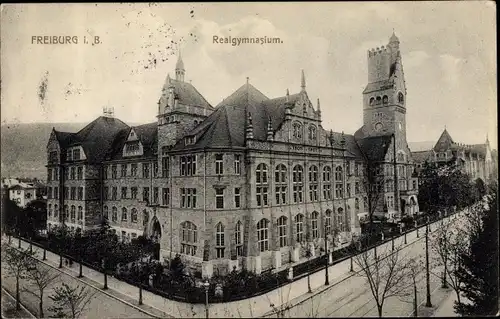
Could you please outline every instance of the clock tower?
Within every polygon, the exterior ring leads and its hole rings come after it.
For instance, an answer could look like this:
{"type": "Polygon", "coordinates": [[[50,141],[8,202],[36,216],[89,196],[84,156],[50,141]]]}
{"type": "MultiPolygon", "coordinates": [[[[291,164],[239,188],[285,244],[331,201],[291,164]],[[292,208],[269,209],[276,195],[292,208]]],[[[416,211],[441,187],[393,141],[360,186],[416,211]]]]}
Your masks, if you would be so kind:
{"type": "Polygon", "coordinates": [[[400,142],[404,141],[406,147],[406,90],[401,56],[399,46],[399,40],[393,32],[387,46],[378,47],[367,52],[368,60],[368,83],[363,93],[363,133],[364,137],[395,134],[396,138],[400,142]]]}

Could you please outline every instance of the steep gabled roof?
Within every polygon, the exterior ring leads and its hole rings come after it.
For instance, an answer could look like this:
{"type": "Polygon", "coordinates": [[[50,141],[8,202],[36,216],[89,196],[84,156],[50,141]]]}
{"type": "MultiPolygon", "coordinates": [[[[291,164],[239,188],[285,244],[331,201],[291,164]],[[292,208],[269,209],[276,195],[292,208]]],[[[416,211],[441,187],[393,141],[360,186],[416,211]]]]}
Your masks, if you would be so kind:
{"type": "Polygon", "coordinates": [[[133,127],[129,127],[121,130],[116,134],[109,151],[106,156],[107,160],[114,160],[123,158],[123,148],[132,129],[134,130],[136,134],[138,139],[141,143],[143,147],[143,156],[149,157],[154,155],[157,151],[157,122],[154,122],[133,127]]]}
{"type": "Polygon", "coordinates": [[[415,163],[422,163],[428,160],[430,160],[432,155],[433,155],[433,151],[431,150],[427,150],[425,151],[421,151],[411,152],[411,154],[412,158],[415,163]]]}
{"type": "Polygon", "coordinates": [[[121,120],[114,118],[100,116],[76,133],[64,134],[63,135],[65,147],[80,145],[82,146],[89,162],[94,163],[101,162],[109,151],[114,141],[117,134],[121,131],[129,128],[127,124],[123,123],[121,120]]]}
{"type": "MultiPolygon", "coordinates": [[[[285,111],[287,106],[295,104],[300,97],[300,93],[290,95],[267,100],[262,102],[262,106],[266,109],[267,114],[267,118],[271,117],[272,126],[274,132],[279,129],[285,119],[285,111]]],[[[266,125],[266,131],[267,129],[267,123],[266,125]]]]}
{"type": "Polygon", "coordinates": [[[393,82],[390,80],[382,80],[380,81],[369,83],[368,84],[364,90],[363,93],[369,93],[375,91],[383,90],[388,88],[392,88],[393,86],[393,82]]]}
{"type": "Polygon", "coordinates": [[[454,143],[454,142],[447,130],[446,131],[446,127],[440,137],[436,143],[434,147],[434,149],[436,152],[440,152],[448,150],[454,143]]]}
{"type": "Polygon", "coordinates": [[[202,108],[214,109],[210,104],[192,84],[187,82],[179,81],[174,79],[170,79],[170,85],[173,85],[175,94],[177,99],[178,99],[178,103],[186,105],[204,107],[202,108]]]}
{"type": "Polygon", "coordinates": [[[383,161],[387,153],[388,149],[391,144],[392,140],[392,135],[383,135],[379,136],[367,137],[357,140],[358,145],[367,159],[371,161],[383,161]]]}

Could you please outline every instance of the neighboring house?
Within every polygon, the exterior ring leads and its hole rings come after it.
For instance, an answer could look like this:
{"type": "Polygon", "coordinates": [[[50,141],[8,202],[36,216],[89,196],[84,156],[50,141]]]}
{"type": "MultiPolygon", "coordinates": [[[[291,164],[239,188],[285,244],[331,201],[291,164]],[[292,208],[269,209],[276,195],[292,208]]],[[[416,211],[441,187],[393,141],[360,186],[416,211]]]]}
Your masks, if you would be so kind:
{"type": "Polygon", "coordinates": [[[469,145],[455,142],[450,135],[446,127],[433,148],[429,150],[420,151],[411,153],[416,164],[418,172],[422,168],[425,162],[434,163],[441,165],[446,163],[453,162],[474,180],[479,178],[486,182],[497,177],[496,173],[497,171],[498,159],[496,150],[492,151],[487,136],[485,143],[469,145]]]}
{"type": "Polygon", "coordinates": [[[9,188],[9,199],[13,200],[18,206],[24,208],[30,202],[38,198],[39,198],[39,189],[34,185],[21,182],[20,183],[9,188]]]}
{"type": "Polygon", "coordinates": [[[363,93],[363,127],[353,135],[328,131],[323,128],[320,101],[314,106],[307,95],[305,75],[302,71],[300,92],[269,99],[248,81],[215,107],[209,104],[193,85],[184,81],[185,69],[180,55],[175,70],[175,80],[168,75],[159,99],[157,122],[131,127],[106,113],[75,133],[52,131],[47,147],[48,162],[47,167],[48,227],[64,223],[74,229],[96,227],[104,216],[123,241],[143,234],[160,242],[160,260],[170,259],[179,253],[187,265],[201,271],[204,276],[210,276],[216,271],[224,273],[243,266],[256,273],[273,268],[281,269],[290,263],[302,262],[306,260],[301,244],[307,245],[313,254],[319,254],[324,244],[324,236],[331,236],[335,228],[344,243],[361,229],[358,216],[367,210],[367,197],[362,183],[363,166],[369,162],[377,165],[382,181],[376,186],[382,194],[376,214],[389,214],[393,218],[418,211],[418,185],[411,154],[406,141],[406,91],[398,38],[393,33],[387,46],[368,51],[368,83],[363,93]]]}

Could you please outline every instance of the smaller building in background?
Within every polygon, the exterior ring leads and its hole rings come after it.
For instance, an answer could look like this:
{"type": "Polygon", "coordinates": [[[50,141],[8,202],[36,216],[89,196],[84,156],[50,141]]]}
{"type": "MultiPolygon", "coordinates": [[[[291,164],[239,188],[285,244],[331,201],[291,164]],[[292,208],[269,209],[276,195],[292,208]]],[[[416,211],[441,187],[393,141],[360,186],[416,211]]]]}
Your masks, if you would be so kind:
{"type": "Polygon", "coordinates": [[[46,199],[46,189],[45,184],[37,180],[34,180],[29,182],[20,180],[21,179],[8,178],[10,179],[4,179],[2,182],[4,189],[8,190],[8,195],[9,199],[13,201],[20,207],[24,208],[30,202],[37,199],[46,199]]]}

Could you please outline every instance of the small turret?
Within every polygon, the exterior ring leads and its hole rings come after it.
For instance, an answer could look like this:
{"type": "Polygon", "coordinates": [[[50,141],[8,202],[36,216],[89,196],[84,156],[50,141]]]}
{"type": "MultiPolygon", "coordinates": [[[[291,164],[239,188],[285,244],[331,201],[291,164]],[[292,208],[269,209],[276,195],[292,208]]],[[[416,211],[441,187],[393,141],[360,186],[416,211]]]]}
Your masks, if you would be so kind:
{"type": "Polygon", "coordinates": [[[175,73],[177,82],[178,81],[184,82],[184,78],[185,74],[184,64],[182,60],[180,49],[179,48],[179,52],[178,59],[176,64],[175,73]]]}
{"type": "Polygon", "coordinates": [[[246,137],[248,139],[253,139],[253,127],[251,114],[249,111],[247,119],[246,137]]]}
{"type": "Polygon", "coordinates": [[[317,112],[320,116],[321,114],[320,100],[318,97],[317,102],[317,112]]]}
{"type": "Polygon", "coordinates": [[[289,102],[289,91],[287,87],[286,94],[286,102],[289,102]]]}
{"type": "Polygon", "coordinates": [[[306,87],[306,82],[305,77],[304,70],[302,70],[301,75],[301,91],[305,91],[306,87]]]}
{"type": "Polygon", "coordinates": [[[268,119],[267,136],[267,140],[269,141],[273,141],[273,135],[272,120],[270,116],[268,119]]]}

